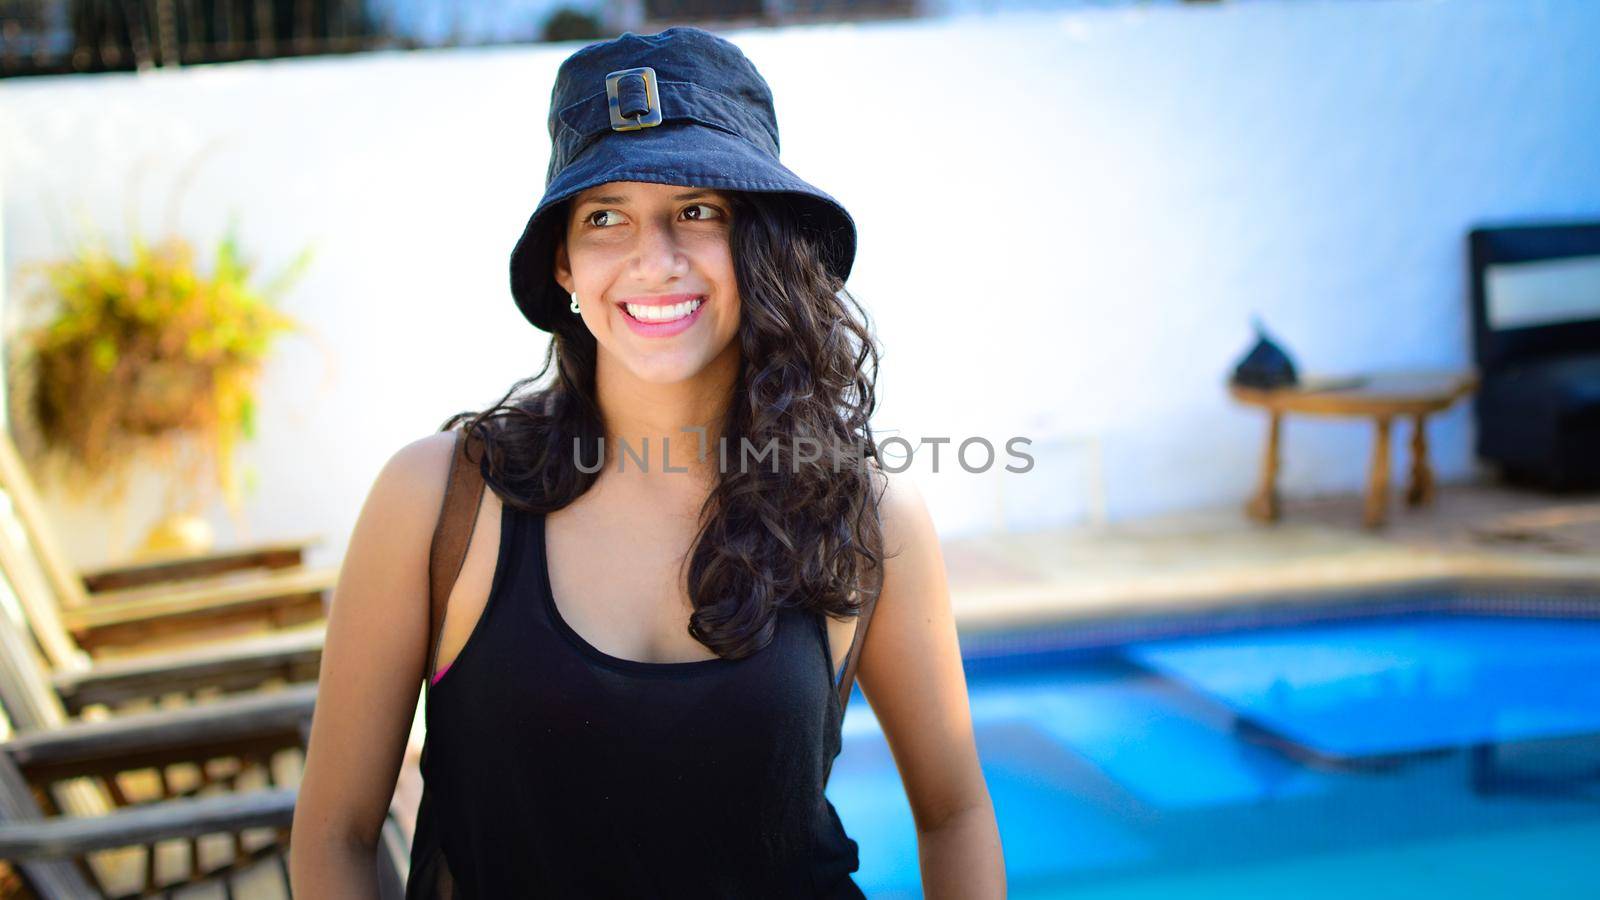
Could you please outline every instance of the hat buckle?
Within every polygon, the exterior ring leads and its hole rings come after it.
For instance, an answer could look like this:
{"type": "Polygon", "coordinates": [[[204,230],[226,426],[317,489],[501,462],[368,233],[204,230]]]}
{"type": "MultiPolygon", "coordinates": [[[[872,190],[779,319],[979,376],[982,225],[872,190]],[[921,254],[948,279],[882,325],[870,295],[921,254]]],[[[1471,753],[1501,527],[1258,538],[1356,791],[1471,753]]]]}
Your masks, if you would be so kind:
{"type": "Polygon", "coordinates": [[[657,75],[653,67],[645,66],[613,71],[606,76],[606,89],[612,131],[629,131],[660,125],[663,119],[660,103],[657,75]]]}

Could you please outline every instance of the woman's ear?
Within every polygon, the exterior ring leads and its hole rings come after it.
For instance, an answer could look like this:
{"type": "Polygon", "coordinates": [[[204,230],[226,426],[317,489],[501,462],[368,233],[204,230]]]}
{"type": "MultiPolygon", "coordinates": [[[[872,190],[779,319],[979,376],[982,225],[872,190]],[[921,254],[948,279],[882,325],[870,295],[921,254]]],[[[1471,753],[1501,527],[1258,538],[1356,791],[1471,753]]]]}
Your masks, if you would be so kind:
{"type": "Polygon", "coordinates": [[[571,271],[570,264],[564,240],[557,244],[553,268],[553,277],[562,287],[569,294],[573,292],[575,283],[571,271]]]}

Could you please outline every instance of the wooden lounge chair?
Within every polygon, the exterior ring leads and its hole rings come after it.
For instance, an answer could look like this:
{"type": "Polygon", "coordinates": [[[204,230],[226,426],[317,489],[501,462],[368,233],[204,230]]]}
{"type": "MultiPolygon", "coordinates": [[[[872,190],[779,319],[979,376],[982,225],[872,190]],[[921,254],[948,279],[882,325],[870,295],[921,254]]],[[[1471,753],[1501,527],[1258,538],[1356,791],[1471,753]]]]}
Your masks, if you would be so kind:
{"type": "Polygon", "coordinates": [[[304,566],[304,550],[322,540],[318,537],[260,543],[246,547],[222,549],[204,555],[148,559],[75,571],[57,541],[36,487],[8,431],[0,427],[0,490],[11,495],[19,517],[53,579],[63,582],[80,581],[87,593],[81,598],[64,598],[70,604],[94,599],[96,593],[216,575],[243,570],[280,570],[304,566]]]}
{"type": "MultiPolygon", "coordinates": [[[[0,859],[11,860],[34,893],[43,898],[81,898],[113,895],[84,873],[80,860],[97,851],[223,832],[234,833],[253,827],[287,828],[292,822],[295,791],[291,788],[276,788],[204,798],[163,801],[96,816],[47,818],[40,810],[26,781],[7,753],[0,752],[0,859]]],[[[290,897],[285,849],[275,848],[259,865],[273,868],[270,876],[253,878],[247,890],[240,883],[250,876],[250,857],[216,868],[191,873],[182,883],[186,887],[221,882],[220,896],[265,896],[270,883],[273,897],[290,897]]],[[[392,808],[385,820],[375,863],[381,900],[403,900],[409,864],[407,844],[392,808]]]]}
{"type": "MultiPolygon", "coordinates": [[[[269,765],[249,765],[286,748],[302,753],[314,696],[300,688],[158,713],[126,716],[105,722],[67,724],[0,743],[0,859],[9,860],[39,897],[143,896],[152,891],[219,881],[228,897],[240,878],[267,882],[271,892],[251,891],[250,896],[288,896],[286,856],[296,788],[277,782],[269,765]],[[196,768],[202,792],[132,803],[119,786],[118,774],[156,766],[162,791],[169,787],[166,767],[178,764],[196,768]],[[265,785],[242,787],[239,774],[264,772],[265,785]],[[216,766],[239,763],[230,777],[213,779],[216,766]],[[200,838],[220,834],[221,844],[208,844],[209,853],[201,853],[200,838]],[[263,873],[261,860],[273,863],[263,873]]],[[[410,847],[391,805],[376,860],[382,897],[402,897],[410,847]]]]}
{"type": "Polygon", "coordinates": [[[0,744],[0,765],[11,767],[9,785],[0,785],[6,819],[35,823],[31,834],[0,829],[1,858],[67,857],[98,889],[63,896],[120,896],[218,874],[285,849],[293,810],[293,789],[276,775],[284,766],[280,751],[299,751],[314,698],[314,685],[174,709],[122,716],[102,722],[69,722],[27,733],[0,744]],[[168,829],[189,822],[187,847],[145,845],[118,824],[150,816],[153,805],[186,799],[191,805],[168,806],[163,820],[168,829]],[[200,834],[232,834],[231,847],[208,847],[201,849],[200,834]],[[218,815],[248,811],[248,818],[218,815]],[[173,849],[188,856],[173,860],[173,849]],[[226,865],[214,864],[220,854],[226,865]]]}
{"type": "MultiPolygon", "coordinates": [[[[226,893],[245,880],[286,880],[282,861],[292,820],[294,788],[273,771],[288,750],[295,781],[315,701],[315,685],[310,683],[151,712],[119,715],[103,721],[72,721],[50,688],[42,662],[9,611],[0,610],[0,700],[8,716],[0,716],[0,733],[14,721],[24,733],[0,744],[0,859],[18,861],[14,867],[40,897],[140,896],[150,889],[219,882],[226,893]],[[144,776],[144,797],[135,796],[128,787],[139,774],[144,776]],[[202,854],[202,835],[229,835],[218,839],[202,854]],[[258,865],[263,860],[276,860],[276,871],[258,865]],[[187,786],[173,775],[187,774],[187,786]]],[[[385,897],[401,897],[410,843],[392,806],[378,862],[385,897]]],[[[162,683],[152,672],[113,688],[125,696],[167,697],[204,681],[180,671],[174,681],[162,683]]],[[[268,896],[288,896],[287,887],[271,889],[268,896]]]]}
{"type": "Polygon", "coordinates": [[[156,684],[190,693],[208,689],[231,691],[250,689],[274,678],[290,683],[315,679],[320,663],[326,623],[322,620],[266,634],[234,638],[115,658],[94,659],[82,649],[62,621],[58,607],[50,602],[48,586],[35,558],[17,550],[0,521],[0,578],[43,656],[53,688],[68,712],[76,714],[92,704],[116,705],[148,694],[156,684]]]}
{"type": "MultiPolygon", "coordinates": [[[[18,795],[16,778],[5,790],[6,817],[33,821],[49,813],[74,817],[102,817],[136,803],[138,777],[144,775],[144,793],[158,800],[198,793],[220,783],[231,788],[242,779],[273,782],[272,758],[282,750],[301,748],[314,704],[316,685],[312,683],[95,721],[72,720],[28,634],[11,609],[0,609],[0,705],[19,734],[0,746],[0,754],[34,797],[31,809],[18,795]],[[174,774],[189,774],[187,786],[174,779],[174,774]]],[[[146,885],[156,878],[156,852],[133,846],[127,850],[85,855],[78,859],[80,874],[114,894],[135,881],[146,885]]],[[[147,698],[166,698],[194,687],[196,680],[180,672],[172,682],[162,684],[146,672],[140,683],[147,698]]],[[[248,845],[239,831],[231,858],[242,862],[251,851],[287,845],[281,833],[264,844],[248,845]]],[[[197,838],[190,845],[189,870],[202,869],[197,838]]],[[[44,843],[38,849],[55,852],[68,845],[44,843]]],[[[133,698],[134,690],[124,685],[124,695],[133,698]]]]}
{"type": "Polygon", "coordinates": [[[115,707],[139,698],[174,692],[187,694],[247,691],[269,682],[293,683],[317,679],[325,633],[325,623],[319,622],[262,635],[226,640],[115,659],[93,659],[78,646],[56,616],[54,606],[39,600],[40,580],[29,559],[8,559],[0,536],[0,604],[10,615],[0,615],[0,648],[16,653],[37,647],[41,679],[73,716],[94,705],[115,707]]]}
{"type": "Polygon", "coordinates": [[[322,619],[325,596],[337,581],[338,567],[308,568],[303,565],[304,542],[285,542],[191,558],[175,558],[100,569],[89,573],[75,572],[48,525],[38,494],[8,434],[0,428],[0,493],[6,498],[6,527],[0,528],[0,560],[32,558],[41,577],[29,587],[29,615],[37,616],[36,604],[47,604],[54,609],[53,617],[73,636],[78,647],[94,656],[119,655],[194,641],[197,633],[241,632],[288,627],[322,619]]]}
{"type": "Polygon", "coordinates": [[[317,681],[323,647],[324,627],[320,625],[163,653],[96,662],[86,667],[52,672],[50,680],[65,709],[74,716],[91,706],[117,707],[138,699],[173,692],[190,694],[213,691],[227,693],[247,691],[269,682],[294,683],[317,681]]]}
{"type": "Polygon", "coordinates": [[[220,661],[218,649],[171,655],[101,664],[76,677],[83,686],[72,703],[55,688],[63,679],[51,675],[21,616],[10,583],[0,580],[0,733],[14,723],[20,734],[0,745],[0,859],[23,859],[22,872],[42,896],[114,896],[173,880],[174,862],[181,882],[236,878],[255,858],[284,853],[293,809],[293,791],[273,769],[297,768],[315,702],[315,682],[274,686],[277,668],[220,661]],[[85,721],[68,715],[87,700],[109,705],[171,698],[184,694],[188,705],[85,721]],[[226,865],[212,865],[218,853],[201,854],[199,834],[233,833],[231,847],[218,847],[226,865]],[[153,853],[147,843],[188,836],[187,859],[170,843],[153,853]],[[202,794],[250,787],[256,781],[256,792],[241,800],[202,794]],[[207,696],[263,685],[273,689],[206,700],[207,696]],[[5,765],[16,775],[7,782],[5,765]]]}

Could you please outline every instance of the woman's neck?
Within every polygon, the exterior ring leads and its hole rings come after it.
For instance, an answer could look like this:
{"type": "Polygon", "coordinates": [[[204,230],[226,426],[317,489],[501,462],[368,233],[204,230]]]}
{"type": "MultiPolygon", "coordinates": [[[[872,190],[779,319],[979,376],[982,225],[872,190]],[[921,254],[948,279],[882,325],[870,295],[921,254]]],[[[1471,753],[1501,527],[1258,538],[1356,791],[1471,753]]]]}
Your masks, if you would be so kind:
{"type": "Polygon", "coordinates": [[[689,380],[669,383],[643,382],[621,366],[599,361],[596,376],[597,396],[605,429],[607,463],[604,478],[642,479],[660,489],[689,488],[708,489],[716,479],[717,446],[737,376],[737,353],[721,355],[689,380]]]}

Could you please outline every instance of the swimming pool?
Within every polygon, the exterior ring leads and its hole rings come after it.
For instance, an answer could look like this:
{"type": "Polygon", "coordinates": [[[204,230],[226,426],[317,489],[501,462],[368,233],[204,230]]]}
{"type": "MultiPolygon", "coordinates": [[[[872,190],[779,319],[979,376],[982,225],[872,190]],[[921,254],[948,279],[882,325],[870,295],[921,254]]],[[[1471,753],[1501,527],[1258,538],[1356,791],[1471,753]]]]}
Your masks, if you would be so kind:
{"type": "MultiPolygon", "coordinates": [[[[1012,898],[1387,897],[1600,897],[1600,591],[1541,596],[1515,589],[1402,592],[1032,629],[961,638],[979,751],[998,817],[1012,898]]],[[[914,827],[893,762],[867,702],[853,698],[828,793],[862,852],[857,882],[873,898],[920,897],[914,827]]]]}

